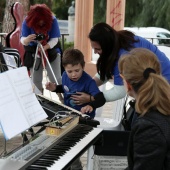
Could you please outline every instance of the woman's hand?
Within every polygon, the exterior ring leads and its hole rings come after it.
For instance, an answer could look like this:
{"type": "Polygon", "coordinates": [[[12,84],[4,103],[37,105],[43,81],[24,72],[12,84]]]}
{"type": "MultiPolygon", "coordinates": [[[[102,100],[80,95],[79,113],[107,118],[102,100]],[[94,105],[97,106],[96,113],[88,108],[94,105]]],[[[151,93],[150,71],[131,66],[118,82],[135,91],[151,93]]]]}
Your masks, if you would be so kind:
{"type": "Polygon", "coordinates": [[[36,35],[37,34],[31,34],[27,36],[24,40],[24,44],[27,45],[32,41],[35,41],[36,35]]]}
{"type": "Polygon", "coordinates": [[[94,110],[93,109],[90,105],[88,105],[81,108],[81,113],[86,114],[86,113],[90,113],[94,110]]]}
{"type": "Polygon", "coordinates": [[[56,90],[56,84],[51,82],[49,82],[45,84],[46,89],[52,91],[56,90]]]}
{"type": "Polygon", "coordinates": [[[72,97],[69,98],[73,99],[75,104],[77,105],[81,105],[87,103],[91,102],[90,101],[90,95],[86,93],[82,92],[76,92],[76,94],[70,96],[72,97]]]}

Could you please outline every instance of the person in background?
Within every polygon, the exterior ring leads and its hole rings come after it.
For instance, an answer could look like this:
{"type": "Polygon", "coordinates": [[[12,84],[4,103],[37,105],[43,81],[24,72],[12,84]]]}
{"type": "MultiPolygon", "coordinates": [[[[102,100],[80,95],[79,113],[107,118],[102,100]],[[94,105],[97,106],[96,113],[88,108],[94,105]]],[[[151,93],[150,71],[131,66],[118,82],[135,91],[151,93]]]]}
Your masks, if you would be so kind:
{"type": "MultiPolygon", "coordinates": [[[[94,50],[94,54],[95,53],[99,54],[99,58],[98,58],[96,66],[97,70],[97,74],[94,76],[94,80],[95,80],[98,86],[99,86],[107,82],[108,80],[113,79],[113,85],[114,85],[111,89],[104,91],[103,90],[104,97],[105,95],[106,102],[114,101],[123,98],[126,94],[121,77],[120,78],[118,67],[118,62],[121,57],[122,54],[126,53],[132,49],[142,47],[140,48],[145,48],[150,50],[157,56],[162,68],[161,71],[162,75],[170,82],[170,60],[166,57],[164,53],[160,51],[157,47],[147,40],[141,37],[135,35],[131,32],[126,30],[122,30],[118,31],[114,30],[111,26],[105,23],[99,23],[95,25],[91,28],[91,29],[88,36],[90,40],[91,46],[94,50]]],[[[74,95],[73,98],[75,101],[79,101],[80,104],[84,103],[89,102],[89,95],[84,93],[82,93],[78,96],[74,95]]]]}
{"type": "MultiPolygon", "coordinates": [[[[62,75],[62,85],[56,85],[55,83],[51,82],[46,83],[46,89],[55,92],[64,93],[64,104],[79,111],[83,114],[86,114],[93,118],[95,117],[95,112],[96,108],[103,106],[105,103],[105,99],[103,93],[99,91],[95,81],[84,71],[85,64],[84,57],[81,51],[77,49],[74,49],[70,48],[66,50],[65,50],[63,54],[62,63],[65,70],[65,71],[62,75]],[[90,98],[90,102],[85,104],[80,105],[79,103],[73,101],[71,96],[74,94],[78,96],[80,92],[84,92],[89,94],[90,98]],[[91,100],[92,96],[93,96],[94,101],[91,100]]],[[[82,164],[81,166],[80,158],[79,158],[72,164],[71,169],[74,170],[78,169],[78,170],[82,169],[82,164]]]]}
{"type": "Polygon", "coordinates": [[[44,4],[36,4],[32,6],[31,6],[29,11],[25,19],[22,24],[21,42],[24,46],[25,50],[24,60],[24,64],[30,71],[32,79],[33,77],[33,82],[40,91],[43,92],[42,80],[43,78],[43,68],[42,61],[43,63],[44,62],[48,75],[50,81],[54,82],[55,80],[50,68],[43,54],[42,55],[42,51],[40,48],[39,50],[37,58],[34,69],[33,71],[33,66],[36,50],[37,44],[39,41],[42,45],[46,55],[50,63],[52,69],[56,78],[58,84],[61,84],[61,51],[59,47],[58,46],[60,36],[60,32],[57,19],[56,18],[52,13],[50,9],[44,4]],[[43,58],[43,62],[42,60],[42,56],[43,58]]]}
{"type": "Polygon", "coordinates": [[[121,57],[118,63],[119,72],[122,79],[127,93],[135,99],[135,109],[137,117],[132,127],[129,140],[128,155],[128,166],[126,170],[163,170],[170,170],[170,87],[169,83],[161,73],[161,65],[159,60],[157,56],[151,51],[147,49],[141,48],[134,48],[129,52],[121,57]]]}

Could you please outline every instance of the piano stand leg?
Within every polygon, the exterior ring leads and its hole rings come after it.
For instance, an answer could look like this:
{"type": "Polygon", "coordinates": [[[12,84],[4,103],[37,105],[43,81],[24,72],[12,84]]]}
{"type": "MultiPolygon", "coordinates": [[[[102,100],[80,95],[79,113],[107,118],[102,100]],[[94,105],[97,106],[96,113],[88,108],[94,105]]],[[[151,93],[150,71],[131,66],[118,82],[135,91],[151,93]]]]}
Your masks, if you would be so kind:
{"type": "Polygon", "coordinates": [[[93,160],[94,150],[94,146],[93,145],[88,149],[87,154],[87,170],[92,170],[93,168],[93,160]]]}
{"type": "Polygon", "coordinates": [[[26,135],[24,131],[23,133],[21,133],[23,140],[23,144],[28,141],[27,135],[26,135]]]}
{"type": "Polygon", "coordinates": [[[29,131],[31,135],[31,137],[34,137],[35,133],[34,134],[33,128],[31,128],[27,131],[29,131]]]}

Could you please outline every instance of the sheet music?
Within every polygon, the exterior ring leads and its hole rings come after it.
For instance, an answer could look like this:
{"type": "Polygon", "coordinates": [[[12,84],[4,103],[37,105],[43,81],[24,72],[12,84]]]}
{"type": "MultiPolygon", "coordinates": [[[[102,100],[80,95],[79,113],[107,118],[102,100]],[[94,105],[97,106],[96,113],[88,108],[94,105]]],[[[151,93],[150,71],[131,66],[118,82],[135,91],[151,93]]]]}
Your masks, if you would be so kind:
{"type": "Polygon", "coordinates": [[[0,74],[0,80],[1,84],[0,93],[0,121],[2,129],[7,140],[8,139],[9,139],[20,133],[24,131],[33,125],[39,122],[47,117],[46,113],[45,112],[39,103],[33,91],[31,84],[26,67],[21,67],[21,68],[10,70],[0,74]]]}

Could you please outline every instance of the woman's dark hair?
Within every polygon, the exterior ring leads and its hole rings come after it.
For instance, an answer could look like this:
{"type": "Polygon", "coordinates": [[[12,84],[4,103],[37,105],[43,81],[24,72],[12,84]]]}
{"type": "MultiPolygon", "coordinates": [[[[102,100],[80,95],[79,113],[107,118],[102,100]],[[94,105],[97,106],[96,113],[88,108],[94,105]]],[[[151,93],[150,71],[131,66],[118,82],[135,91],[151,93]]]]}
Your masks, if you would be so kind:
{"type": "Polygon", "coordinates": [[[133,42],[138,42],[134,39],[134,35],[132,32],[124,30],[118,31],[114,30],[111,26],[105,23],[99,23],[95,25],[94,25],[91,30],[88,36],[91,41],[94,41],[100,44],[102,50],[102,54],[99,57],[96,65],[97,69],[98,74],[99,72],[100,78],[103,82],[104,81],[106,77],[108,79],[112,78],[112,72],[116,62],[118,59],[118,54],[120,49],[122,48],[126,50],[130,50],[133,46],[133,42]]]}

